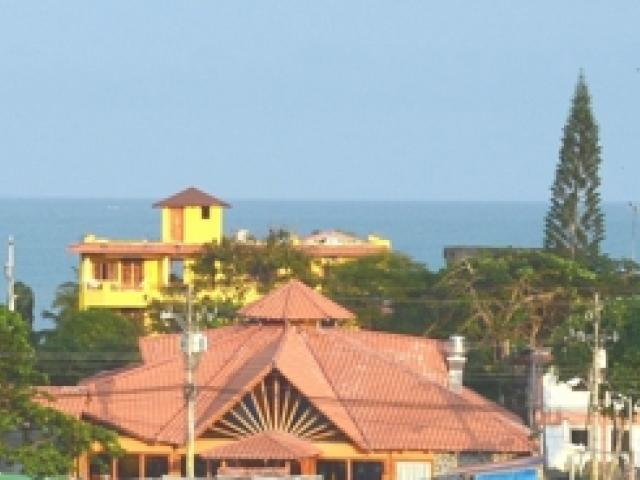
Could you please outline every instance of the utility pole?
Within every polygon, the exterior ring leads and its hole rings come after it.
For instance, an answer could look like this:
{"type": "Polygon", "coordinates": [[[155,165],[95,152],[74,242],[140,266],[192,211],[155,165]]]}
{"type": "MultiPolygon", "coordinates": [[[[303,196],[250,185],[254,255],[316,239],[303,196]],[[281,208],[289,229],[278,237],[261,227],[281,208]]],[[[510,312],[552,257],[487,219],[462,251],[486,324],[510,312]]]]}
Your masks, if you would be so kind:
{"type": "Polygon", "coordinates": [[[594,310],[593,314],[594,332],[592,385],[591,390],[592,395],[591,400],[592,425],[591,438],[591,448],[592,458],[591,465],[592,471],[590,480],[598,480],[599,470],[599,444],[601,439],[599,437],[599,425],[600,421],[599,414],[599,395],[600,373],[602,358],[600,343],[600,334],[599,330],[601,309],[600,305],[599,292],[594,293],[594,310]]]}
{"type": "Polygon", "coordinates": [[[186,430],[187,434],[186,445],[186,477],[189,479],[195,479],[195,404],[197,395],[196,386],[194,380],[194,374],[202,354],[207,350],[207,337],[195,329],[193,323],[193,287],[190,283],[187,287],[187,309],[181,341],[182,351],[184,355],[185,365],[185,381],[184,388],[186,408],[186,430]]]}
{"type": "Polygon", "coordinates": [[[633,398],[629,394],[628,401],[628,419],[629,431],[628,435],[629,453],[629,480],[635,480],[635,455],[633,441],[633,419],[634,407],[633,398]]]}
{"type": "Polygon", "coordinates": [[[195,478],[194,469],[194,456],[195,428],[195,386],[193,377],[195,367],[194,363],[192,335],[193,334],[192,311],[192,301],[193,287],[189,284],[187,290],[187,313],[185,331],[183,335],[184,339],[183,350],[185,357],[186,374],[185,383],[185,398],[187,407],[186,424],[187,437],[186,452],[186,475],[189,480],[195,478]]]}
{"type": "Polygon", "coordinates": [[[5,266],[6,289],[7,287],[6,297],[7,307],[9,311],[14,312],[15,310],[15,249],[14,240],[11,235],[8,240],[8,251],[7,262],[5,266]]]}

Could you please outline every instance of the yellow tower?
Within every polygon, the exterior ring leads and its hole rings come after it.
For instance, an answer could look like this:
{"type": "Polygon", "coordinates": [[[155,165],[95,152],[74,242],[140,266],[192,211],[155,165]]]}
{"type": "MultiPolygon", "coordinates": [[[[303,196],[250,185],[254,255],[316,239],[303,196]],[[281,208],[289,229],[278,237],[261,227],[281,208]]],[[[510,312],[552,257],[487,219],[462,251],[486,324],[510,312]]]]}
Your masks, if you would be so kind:
{"type": "Polygon", "coordinates": [[[202,244],[213,242],[219,243],[223,235],[223,208],[229,208],[228,204],[217,198],[191,187],[154,204],[153,208],[161,208],[162,222],[162,242],[167,243],[202,244]]]}

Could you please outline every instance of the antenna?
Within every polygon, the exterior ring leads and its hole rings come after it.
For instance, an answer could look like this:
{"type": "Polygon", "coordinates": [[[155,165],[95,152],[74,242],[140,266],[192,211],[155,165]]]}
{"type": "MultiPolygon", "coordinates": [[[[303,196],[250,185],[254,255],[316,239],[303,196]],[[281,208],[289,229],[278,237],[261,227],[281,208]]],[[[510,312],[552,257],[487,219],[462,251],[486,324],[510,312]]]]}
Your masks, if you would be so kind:
{"type": "Polygon", "coordinates": [[[8,247],[7,262],[5,266],[5,276],[7,284],[6,286],[7,290],[7,307],[9,311],[14,312],[15,310],[15,246],[13,236],[9,236],[8,243],[8,247]]]}

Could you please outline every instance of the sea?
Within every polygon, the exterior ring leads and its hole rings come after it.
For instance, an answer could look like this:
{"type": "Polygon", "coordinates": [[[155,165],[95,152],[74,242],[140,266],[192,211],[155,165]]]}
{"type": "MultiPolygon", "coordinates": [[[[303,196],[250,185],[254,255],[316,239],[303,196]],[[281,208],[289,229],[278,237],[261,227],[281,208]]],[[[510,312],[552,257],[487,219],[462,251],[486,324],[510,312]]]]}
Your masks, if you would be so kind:
{"type": "MultiPolygon", "coordinates": [[[[226,213],[224,229],[228,235],[239,229],[247,229],[258,237],[265,235],[270,228],[285,228],[303,235],[319,229],[337,229],[363,236],[373,232],[391,240],[394,249],[426,264],[429,269],[436,271],[444,266],[443,250],[445,246],[460,245],[491,246],[541,247],[544,218],[548,206],[547,202],[465,202],[409,201],[315,201],[237,200],[226,213]]],[[[6,241],[10,235],[15,238],[16,264],[16,277],[34,289],[36,304],[35,329],[51,328],[48,322],[40,313],[50,307],[58,284],[76,279],[77,258],[67,247],[89,233],[119,239],[160,239],[160,211],[151,208],[152,200],[136,199],[0,199],[0,261],[6,262],[6,241]]],[[[632,256],[632,212],[626,202],[603,203],[606,222],[606,236],[603,246],[604,253],[616,258],[632,256]]],[[[6,292],[5,279],[3,275],[0,281],[1,292],[6,292]]]]}

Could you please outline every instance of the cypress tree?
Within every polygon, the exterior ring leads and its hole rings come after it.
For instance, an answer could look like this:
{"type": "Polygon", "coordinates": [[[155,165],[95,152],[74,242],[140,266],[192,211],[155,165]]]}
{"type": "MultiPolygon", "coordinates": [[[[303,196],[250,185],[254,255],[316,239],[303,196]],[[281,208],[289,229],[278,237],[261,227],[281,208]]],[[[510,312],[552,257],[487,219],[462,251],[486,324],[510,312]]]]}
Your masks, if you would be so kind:
{"type": "Polygon", "coordinates": [[[600,183],[599,168],[601,161],[598,128],[591,109],[591,97],[582,71],[579,76],[567,122],[563,130],[563,135],[554,182],[551,188],[551,202],[545,221],[544,247],[570,257],[592,259],[600,254],[600,245],[604,237],[604,216],[601,210],[599,189],[600,183]]]}

